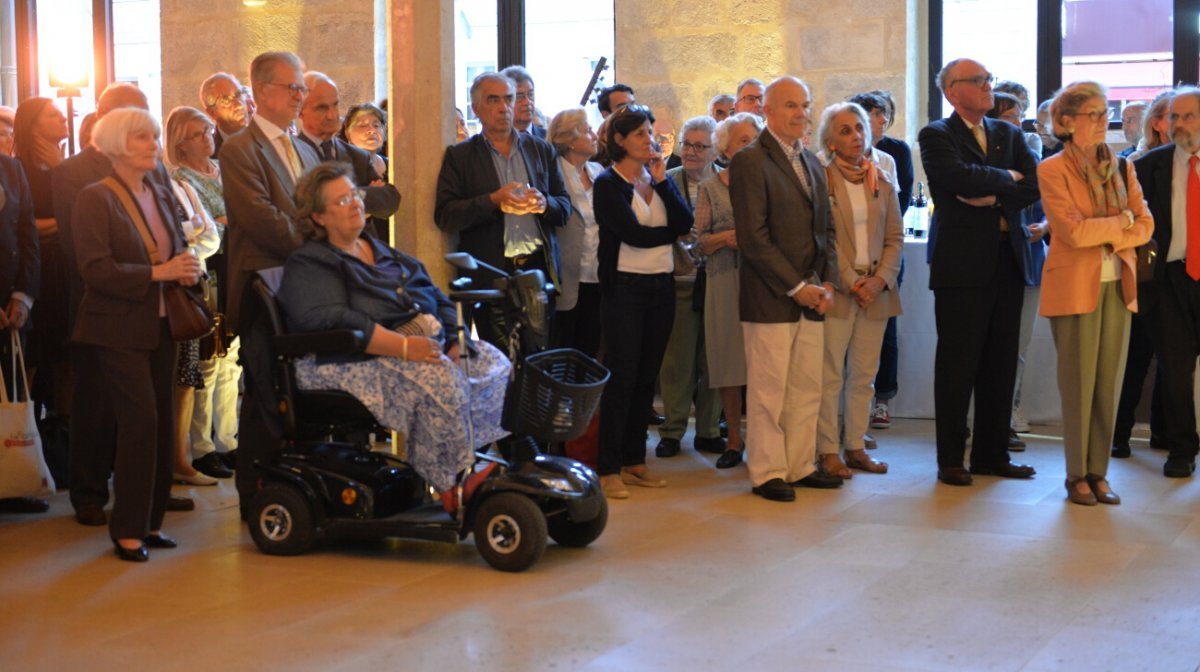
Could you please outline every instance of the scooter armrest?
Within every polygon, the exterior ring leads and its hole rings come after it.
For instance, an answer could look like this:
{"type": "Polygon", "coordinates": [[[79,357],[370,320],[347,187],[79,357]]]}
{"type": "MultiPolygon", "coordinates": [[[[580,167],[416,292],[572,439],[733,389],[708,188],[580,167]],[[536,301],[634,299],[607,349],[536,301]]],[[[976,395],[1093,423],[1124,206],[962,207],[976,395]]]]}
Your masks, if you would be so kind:
{"type": "Polygon", "coordinates": [[[279,335],[272,337],[272,347],[275,355],[296,356],[312,353],[356,353],[365,351],[368,341],[361,330],[332,330],[327,331],[279,335]]]}

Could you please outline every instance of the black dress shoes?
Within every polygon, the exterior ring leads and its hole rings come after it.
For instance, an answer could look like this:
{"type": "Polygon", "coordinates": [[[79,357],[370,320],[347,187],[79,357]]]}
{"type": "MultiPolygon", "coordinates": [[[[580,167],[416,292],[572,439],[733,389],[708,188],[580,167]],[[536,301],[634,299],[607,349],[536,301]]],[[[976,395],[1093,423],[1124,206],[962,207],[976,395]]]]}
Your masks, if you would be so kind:
{"type": "Polygon", "coordinates": [[[693,446],[696,450],[703,453],[720,454],[724,453],[726,449],[726,443],[721,437],[695,437],[693,446]]]}
{"type": "Polygon", "coordinates": [[[790,502],[795,500],[795,494],[791,486],[781,478],[774,478],[758,486],[752,487],[752,492],[759,496],[772,501],[790,502]]]}
{"type": "Polygon", "coordinates": [[[656,448],[655,451],[656,456],[660,458],[668,458],[678,455],[681,449],[680,440],[673,438],[662,438],[656,448]]]}
{"type": "Polygon", "coordinates": [[[724,451],[716,461],[715,468],[722,469],[727,469],[735,467],[743,462],[743,451],[737,450],[729,449],[724,451]]]}
{"type": "Polygon", "coordinates": [[[134,549],[128,549],[122,546],[115,540],[113,540],[114,550],[116,557],[124,561],[135,562],[146,562],[149,558],[149,554],[145,546],[139,546],[134,549]]]}
{"type": "Polygon", "coordinates": [[[210,452],[202,457],[192,461],[192,467],[203,474],[212,478],[222,479],[233,478],[234,472],[227,467],[218,456],[216,452],[210,452]]]}
{"type": "Polygon", "coordinates": [[[1194,474],[1196,467],[1194,460],[1189,460],[1185,458],[1168,458],[1163,468],[1163,475],[1170,478],[1186,478],[1190,477],[1194,474]]]}
{"type": "Polygon", "coordinates": [[[1112,458],[1120,458],[1122,459],[1131,457],[1131,449],[1128,442],[1113,443],[1111,454],[1112,458]]]}
{"type": "Polygon", "coordinates": [[[0,513],[9,513],[30,514],[43,513],[49,510],[49,503],[47,500],[30,497],[16,497],[14,498],[6,498],[0,499],[0,513]]]}
{"type": "Polygon", "coordinates": [[[76,509],[75,515],[78,523],[87,526],[103,526],[107,524],[107,518],[104,510],[102,506],[93,504],[81,504],[76,509]]]}
{"type": "Polygon", "coordinates": [[[175,539],[161,533],[156,534],[149,534],[143,538],[144,545],[149,548],[164,549],[170,549],[175,548],[179,545],[175,539]]]}
{"type": "Polygon", "coordinates": [[[664,424],[666,420],[665,416],[657,413],[652,407],[649,412],[647,421],[649,425],[658,426],[664,424]]]}
{"type": "Polygon", "coordinates": [[[818,470],[805,477],[791,483],[793,487],[804,487],[822,489],[832,489],[841,487],[844,481],[842,477],[822,472],[818,470]]]}
{"type": "Polygon", "coordinates": [[[171,511],[191,511],[195,509],[194,501],[190,498],[184,497],[180,497],[170,496],[166,505],[166,510],[171,511]]]}
{"type": "Polygon", "coordinates": [[[1036,470],[1032,466],[1008,462],[992,465],[978,465],[972,464],[970,468],[970,473],[977,475],[988,475],[1006,478],[1021,479],[1025,479],[1030,478],[1036,474],[1036,470]]]}
{"type": "Polygon", "coordinates": [[[237,459],[237,449],[227,452],[220,452],[214,451],[214,453],[226,468],[232,471],[236,471],[237,459]]]}
{"type": "Polygon", "coordinates": [[[962,467],[949,467],[947,468],[939,468],[937,476],[939,481],[945,484],[953,486],[970,486],[974,482],[970,472],[966,469],[962,467]]]}

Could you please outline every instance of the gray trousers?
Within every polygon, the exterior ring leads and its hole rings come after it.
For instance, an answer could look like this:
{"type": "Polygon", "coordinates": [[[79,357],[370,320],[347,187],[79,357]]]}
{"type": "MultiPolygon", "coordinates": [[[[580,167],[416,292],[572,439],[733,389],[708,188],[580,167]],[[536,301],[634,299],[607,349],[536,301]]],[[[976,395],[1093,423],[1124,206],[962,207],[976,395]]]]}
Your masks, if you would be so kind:
{"type": "Polygon", "coordinates": [[[1061,398],[1066,471],[1068,478],[1077,479],[1089,475],[1106,477],[1115,423],[1116,411],[1124,374],[1131,319],[1131,314],[1123,300],[1120,281],[1102,283],[1097,307],[1091,314],[1051,317],[1050,322],[1057,353],[1059,390],[1061,398]]]}

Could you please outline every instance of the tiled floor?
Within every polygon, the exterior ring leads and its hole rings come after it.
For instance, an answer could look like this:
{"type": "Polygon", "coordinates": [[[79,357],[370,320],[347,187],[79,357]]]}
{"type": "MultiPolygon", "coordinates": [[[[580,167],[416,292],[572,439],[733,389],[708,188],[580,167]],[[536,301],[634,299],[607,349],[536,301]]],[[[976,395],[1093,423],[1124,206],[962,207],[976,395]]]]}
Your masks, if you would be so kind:
{"type": "Polygon", "coordinates": [[[590,549],[568,550],[551,545],[540,564],[520,575],[489,570],[469,541],[455,546],[416,542],[327,545],[301,558],[276,558],[259,554],[237,520],[233,487],[192,488],[199,509],[169,516],[167,530],[182,542],[178,550],[156,551],[146,566],[115,561],[103,530],[76,525],[64,494],[57,497],[48,516],[0,518],[0,669],[321,670],[1035,670],[1194,672],[1200,665],[1200,482],[1161,477],[1162,454],[1136,442],[1132,460],[1115,461],[1109,477],[1126,502],[1121,506],[1084,508],[1064,503],[1062,452],[1049,427],[1018,459],[1036,465],[1038,478],[1023,483],[978,477],[974,488],[952,488],[935,483],[931,422],[899,420],[892,429],[877,432],[877,457],[892,463],[888,476],[859,474],[840,491],[799,490],[795,504],[771,503],[750,495],[744,468],[718,473],[709,458],[687,449],[677,458],[649,461],[671,481],[667,490],[635,490],[631,500],[612,503],[609,529],[590,549]]]}

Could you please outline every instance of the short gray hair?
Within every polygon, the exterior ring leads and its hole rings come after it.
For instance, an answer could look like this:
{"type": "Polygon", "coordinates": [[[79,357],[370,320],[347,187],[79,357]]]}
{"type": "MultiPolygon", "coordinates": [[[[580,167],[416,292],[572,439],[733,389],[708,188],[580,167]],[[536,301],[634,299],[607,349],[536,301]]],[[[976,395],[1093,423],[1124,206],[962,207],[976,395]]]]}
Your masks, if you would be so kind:
{"type": "Polygon", "coordinates": [[[749,112],[743,112],[731,115],[717,124],[715,131],[715,144],[719,155],[725,155],[730,143],[733,128],[742,123],[751,123],[758,133],[762,132],[764,126],[761,117],[749,112]]]}
{"type": "Polygon", "coordinates": [[[92,145],[103,154],[112,160],[128,155],[128,139],[132,134],[151,131],[157,139],[161,136],[161,128],[157,120],[147,111],[139,108],[125,107],[109,111],[98,120],[91,136],[92,145]]]}
{"type": "Polygon", "coordinates": [[[679,132],[680,142],[689,132],[701,131],[707,134],[710,138],[715,134],[717,122],[710,115],[700,115],[691,118],[684,122],[679,132]]]}
{"type": "Polygon", "coordinates": [[[531,75],[527,69],[520,65],[511,65],[500,71],[500,74],[508,78],[513,81],[515,85],[527,83],[534,86],[534,81],[531,75]]]}
{"type": "Polygon", "coordinates": [[[581,106],[564,110],[555,115],[549,125],[547,132],[547,139],[555,148],[560,155],[567,155],[570,146],[581,134],[581,129],[587,125],[588,121],[586,112],[581,106]]]}
{"type": "Polygon", "coordinates": [[[820,150],[827,152],[832,156],[832,152],[828,152],[832,138],[833,132],[833,119],[839,114],[846,112],[851,112],[857,116],[863,125],[864,129],[864,150],[872,146],[872,136],[869,116],[864,108],[856,103],[850,102],[840,102],[828,106],[822,113],[817,135],[820,150]]]}
{"type": "Polygon", "coordinates": [[[337,83],[324,73],[310,70],[304,73],[303,78],[306,87],[307,87],[311,90],[317,81],[325,83],[332,87],[337,88],[337,83]]]}
{"type": "Polygon", "coordinates": [[[948,84],[948,79],[952,70],[959,64],[970,59],[962,58],[952,60],[945,64],[941,70],[937,74],[935,80],[938,88],[944,95],[948,84]]]}
{"type": "Polygon", "coordinates": [[[1071,139],[1073,132],[1067,132],[1059,121],[1062,117],[1075,115],[1085,103],[1095,98],[1107,99],[1107,90],[1103,85],[1093,81],[1080,81],[1069,84],[1061,89],[1054,97],[1050,107],[1051,118],[1053,123],[1055,137],[1065,141],[1071,139]]]}
{"type": "Polygon", "coordinates": [[[708,105],[710,113],[716,105],[724,103],[735,103],[736,101],[733,95],[725,93],[719,93],[711,98],[708,105]]]}
{"type": "Polygon", "coordinates": [[[515,92],[515,84],[513,80],[500,73],[492,71],[485,71],[475,77],[469,90],[469,94],[472,106],[478,105],[477,94],[479,88],[487,81],[497,81],[504,82],[506,86],[515,92]]]}
{"type": "Polygon", "coordinates": [[[740,97],[740,93],[743,88],[749,85],[755,85],[761,88],[765,88],[766,85],[760,80],[756,78],[747,78],[738,83],[735,91],[740,97]]]}
{"type": "Polygon", "coordinates": [[[263,85],[273,83],[275,64],[280,63],[285,63],[295,68],[297,72],[304,72],[304,67],[298,56],[291,52],[279,51],[269,51],[258,55],[253,60],[250,67],[251,88],[256,91],[263,85]]]}

